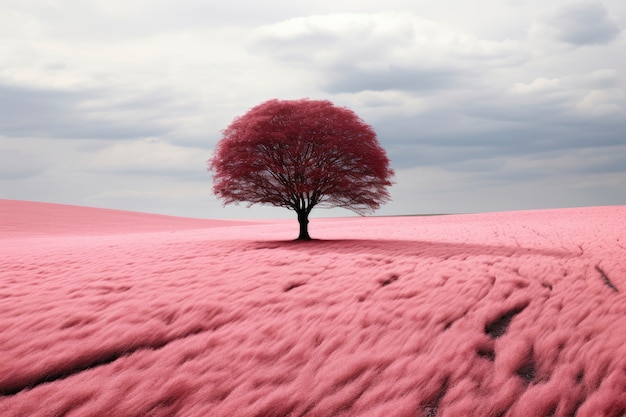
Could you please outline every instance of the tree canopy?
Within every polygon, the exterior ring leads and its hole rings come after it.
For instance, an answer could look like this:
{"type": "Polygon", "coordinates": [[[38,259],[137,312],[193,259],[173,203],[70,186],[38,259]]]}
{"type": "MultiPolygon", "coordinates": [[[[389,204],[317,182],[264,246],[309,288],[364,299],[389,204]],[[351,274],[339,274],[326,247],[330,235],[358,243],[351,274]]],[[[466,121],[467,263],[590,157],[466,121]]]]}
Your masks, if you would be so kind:
{"type": "Polygon", "coordinates": [[[224,131],[213,156],[209,161],[209,169],[213,172],[214,192],[225,204],[242,202],[272,205],[294,210],[298,215],[300,226],[300,239],[310,239],[308,232],[308,216],[313,207],[343,207],[362,215],[376,209],[390,198],[388,191],[394,171],[389,167],[389,160],[379,143],[373,129],[348,108],[334,106],[329,100],[281,100],[273,99],[254,107],[244,115],[235,119],[224,131]]]}

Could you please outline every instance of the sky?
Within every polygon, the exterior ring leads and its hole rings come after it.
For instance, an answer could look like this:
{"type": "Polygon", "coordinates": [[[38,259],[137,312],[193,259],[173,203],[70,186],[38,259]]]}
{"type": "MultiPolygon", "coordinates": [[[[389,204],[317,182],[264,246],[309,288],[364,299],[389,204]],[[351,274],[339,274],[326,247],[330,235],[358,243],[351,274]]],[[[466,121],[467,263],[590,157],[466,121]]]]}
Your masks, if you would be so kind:
{"type": "MultiPolygon", "coordinates": [[[[377,215],[481,212],[626,204],[626,3],[621,0],[590,1],[478,0],[473,2],[386,0],[293,2],[284,0],[211,2],[196,0],[4,0],[0,5],[0,198],[52,202],[204,218],[272,218],[296,216],[284,208],[225,206],[211,194],[212,180],[205,164],[231,120],[268,99],[326,99],[351,109],[373,127],[396,172],[390,202],[379,209],[377,215]]],[[[344,209],[313,210],[312,217],[353,215],[344,209]]]]}

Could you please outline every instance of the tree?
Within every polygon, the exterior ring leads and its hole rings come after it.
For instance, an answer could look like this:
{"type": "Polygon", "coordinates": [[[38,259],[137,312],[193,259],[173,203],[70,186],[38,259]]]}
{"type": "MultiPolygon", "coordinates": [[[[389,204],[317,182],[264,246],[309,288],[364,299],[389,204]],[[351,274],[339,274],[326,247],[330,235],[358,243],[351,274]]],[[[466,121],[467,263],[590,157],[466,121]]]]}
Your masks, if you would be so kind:
{"type": "Polygon", "coordinates": [[[373,129],[348,108],[334,106],[330,101],[305,99],[297,100],[281,100],[273,99],[254,107],[244,115],[235,119],[224,131],[213,156],[208,162],[209,170],[213,172],[214,187],[213,191],[225,204],[243,202],[264,204],[287,208],[296,212],[300,228],[298,240],[310,240],[308,229],[308,217],[313,207],[343,207],[362,215],[377,208],[390,199],[387,189],[394,174],[385,151],[380,145],[373,129]]]}

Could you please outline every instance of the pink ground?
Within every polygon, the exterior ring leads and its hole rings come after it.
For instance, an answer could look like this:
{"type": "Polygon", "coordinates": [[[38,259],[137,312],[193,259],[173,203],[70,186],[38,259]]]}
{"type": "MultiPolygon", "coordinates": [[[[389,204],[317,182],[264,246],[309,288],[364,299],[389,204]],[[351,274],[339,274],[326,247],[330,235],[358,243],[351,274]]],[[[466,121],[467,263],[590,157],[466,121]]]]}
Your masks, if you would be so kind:
{"type": "Polygon", "coordinates": [[[312,219],[311,234],[320,241],[297,243],[289,241],[298,231],[293,221],[255,222],[204,221],[36,203],[0,200],[0,416],[7,416],[463,416],[626,416],[626,206],[432,217],[312,219]]]}

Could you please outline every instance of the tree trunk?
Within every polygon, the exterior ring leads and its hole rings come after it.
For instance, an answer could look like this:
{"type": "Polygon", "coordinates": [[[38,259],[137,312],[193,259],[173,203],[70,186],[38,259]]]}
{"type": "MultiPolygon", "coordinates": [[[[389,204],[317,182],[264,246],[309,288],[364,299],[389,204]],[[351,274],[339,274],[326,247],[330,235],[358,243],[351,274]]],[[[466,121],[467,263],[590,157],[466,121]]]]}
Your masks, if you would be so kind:
{"type": "Polygon", "coordinates": [[[308,217],[308,213],[305,211],[297,211],[299,226],[300,231],[297,240],[311,240],[311,238],[308,232],[308,224],[309,222],[308,217]]]}

